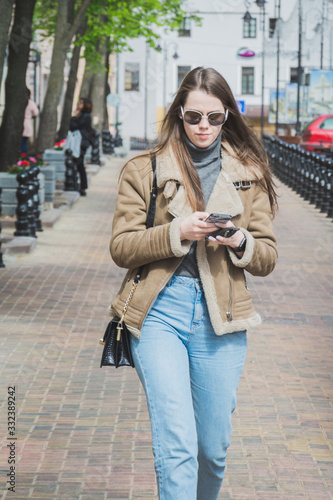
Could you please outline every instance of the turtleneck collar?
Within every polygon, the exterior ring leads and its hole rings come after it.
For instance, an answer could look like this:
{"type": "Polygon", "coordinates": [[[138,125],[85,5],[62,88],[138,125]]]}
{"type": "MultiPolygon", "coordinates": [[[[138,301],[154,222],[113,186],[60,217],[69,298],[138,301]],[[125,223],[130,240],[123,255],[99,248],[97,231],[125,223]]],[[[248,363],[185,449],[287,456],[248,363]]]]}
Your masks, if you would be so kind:
{"type": "Polygon", "coordinates": [[[193,161],[196,166],[203,166],[212,162],[220,158],[221,146],[221,142],[222,128],[220,133],[213,143],[205,148],[201,148],[193,144],[185,134],[185,142],[187,146],[189,152],[193,161]]]}

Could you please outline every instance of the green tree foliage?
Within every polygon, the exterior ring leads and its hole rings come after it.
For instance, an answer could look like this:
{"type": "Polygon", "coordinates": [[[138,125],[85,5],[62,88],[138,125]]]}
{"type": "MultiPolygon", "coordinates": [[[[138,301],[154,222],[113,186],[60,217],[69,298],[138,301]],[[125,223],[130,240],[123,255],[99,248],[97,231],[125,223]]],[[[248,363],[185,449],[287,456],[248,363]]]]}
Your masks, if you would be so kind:
{"type": "Polygon", "coordinates": [[[173,30],[179,28],[186,13],[181,7],[183,0],[136,0],[94,0],[89,7],[87,29],[82,38],[82,43],[85,47],[85,58],[89,64],[98,67],[101,59],[95,49],[100,39],[104,37],[108,40],[108,52],[120,52],[131,47],[131,40],[140,37],[145,37],[148,43],[153,47],[158,39],[157,28],[162,27],[173,30]]]}
{"type": "MultiPolygon", "coordinates": [[[[158,36],[157,32],[160,27],[171,30],[179,28],[186,13],[181,7],[184,0],[69,0],[65,1],[45,0],[38,0],[35,12],[35,27],[43,32],[44,36],[54,36],[54,48],[61,46],[62,55],[68,51],[75,35],[78,31],[78,25],[75,30],[72,24],[82,10],[83,5],[89,3],[85,14],[86,31],[76,38],[75,44],[85,46],[85,56],[88,68],[96,73],[105,71],[105,42],[107,53],[130,48],[131,39],[143,36],[151,46],[155,46],[158,36]],[[59,8],[65,9],[67,4],[67,13],[59,15],[59,8]],[[103,47],[103,51],[97,49],[103,47]]],[[[56,107],[60,99],[65,59],[58,57],[56,64],[52,61],[49,83],[50,93],[48,91],[45,99],[38,141],[39,150],[52,146],[56,135],[56,125],[54,117],[56,116],[56,107]],[[56,79],[57,85],[53,84],[56,79]]],[[[53,58],[58,55],[54,49],[53,58]]]]}

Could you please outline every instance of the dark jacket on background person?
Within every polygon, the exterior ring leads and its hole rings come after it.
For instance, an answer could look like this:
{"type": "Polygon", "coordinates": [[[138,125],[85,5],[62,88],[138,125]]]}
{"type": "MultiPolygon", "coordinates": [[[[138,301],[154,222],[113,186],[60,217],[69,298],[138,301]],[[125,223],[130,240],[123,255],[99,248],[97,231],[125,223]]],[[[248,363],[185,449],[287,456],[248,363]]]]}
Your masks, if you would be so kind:
{"type": "Polygon", "coordinates": [[[71,117],[70,122],[70,131],[80,130],[82,136],[81,147],[81,156],[84,156],[87,150],[91,143],[91,135],[94,130],[91,124],[91,113],[83,113],[81,112],[76,116],[71,117]]]}

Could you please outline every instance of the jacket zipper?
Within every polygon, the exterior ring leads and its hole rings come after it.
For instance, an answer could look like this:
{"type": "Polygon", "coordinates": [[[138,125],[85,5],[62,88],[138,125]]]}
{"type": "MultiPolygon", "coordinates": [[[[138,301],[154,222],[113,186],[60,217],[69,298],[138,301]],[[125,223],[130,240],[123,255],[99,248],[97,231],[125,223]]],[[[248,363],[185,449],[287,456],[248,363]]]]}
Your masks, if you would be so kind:
{"type": "Polygon", "coordinates": [[[228,310],[226,313],[227,320],[230,322],[233,320],[231,311],[232,309],[232,283],[230,273],[230,261],[228,258],[227,267],[227,272],[229,283],[229,301],[228,310]]]}

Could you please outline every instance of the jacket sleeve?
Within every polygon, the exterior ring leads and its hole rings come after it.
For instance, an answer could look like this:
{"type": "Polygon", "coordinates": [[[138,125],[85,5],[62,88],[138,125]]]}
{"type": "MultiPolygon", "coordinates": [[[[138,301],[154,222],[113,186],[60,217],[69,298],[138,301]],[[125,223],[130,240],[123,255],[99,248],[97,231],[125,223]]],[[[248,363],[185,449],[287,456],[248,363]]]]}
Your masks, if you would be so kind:
{"type": "Polygon", "coordinates": [[[72,116],[70,120],[70,129],[71,131],[80,130],[80,131],[85,130],[90,130],[91,128],[91,119],[90,114],[86,113],[80,113],[76,116],[72,116]]]}
{"type": "Polygon", "coordinates": [[[128,163],[123,174],[119,189],[112,229],[112,235],[110,243],[110,249],[111,255],[114,261],[119,267],[130,268],[135,268],[148,263],[163,259],[174,257],[170,243],[170,227],[171,223],[168,223],[147,229],[145,223],[150,200],[150,188],[153,176],[151,168],[138,169],[134,161],[128,163]],[[143,178],[148,175],[151,176],[150,182],[143,178]]]}
{"type": "Polygon", "coordinates": [[[235,266],[244,268],[253,275],[258,276],[266,276],[272,272],[278,259],[278,255],[275,235],[273,231],[272,217],[268,195],[259,185],[256,185],[251,209],[249,222],[246,228],[240,227],[241,231],[245,234],[247,241],[246,248],[242,257],[239,259],[232,250],[228,248],[229,255],[232,261],[235,266]]]}
{"type": "Polygon", "coordinates": [[[32,116],[37,117],[39,114],[39,109],[37,105],[34,101],[31,101],[31,112],[32,116]]]}

